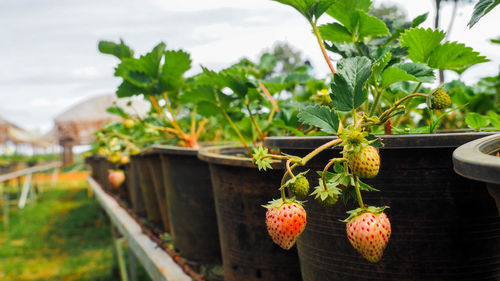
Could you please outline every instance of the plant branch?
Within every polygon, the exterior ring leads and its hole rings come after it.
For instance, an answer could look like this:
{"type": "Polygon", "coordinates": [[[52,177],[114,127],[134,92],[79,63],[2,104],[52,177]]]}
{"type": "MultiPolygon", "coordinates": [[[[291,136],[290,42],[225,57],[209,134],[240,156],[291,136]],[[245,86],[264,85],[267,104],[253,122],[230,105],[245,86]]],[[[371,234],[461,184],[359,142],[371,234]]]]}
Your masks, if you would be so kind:
{"type": "Polygon", "coordinates": [[[219,105],[219,108],[230,125],[238,136],[243,145],[247,151],[250,157],[252,157],[252,153],[247,143],[239,130],[231,119],[223,108],[223,107],[219,105]]]}
{"type": "Polygon", "coordinates": [[[260,140],[263,141],[265,137],[256,121],[247,101],[244,101],[245,106],[247,109],[249,113],[250,118],[252,123],[256,129],[259,135],[260,140]]]}
{"type": "Polygon", "coordinates": [[[273,98],[269,91],[267,89],[262,82],[259,82],[258,84],[260,88],[269,100],[271,103],[273,107],[273,110],[277,111],[275,112],[280,112],[280,110],[276,102],[273,98]]]}
{"type": "Polygon", "coordinates": [[[326,51],[326,49],[321,36],[318,28],[315,22],[311,21],[310,22],[310,23],[313,29],[313,31],[316,37],[320,47],[323,55],[331,71],[332,75],[336,73],[336,72],[326,51]]]}
{"type": "Polygon", "coordinates": [[[365,206],[362,199],[361,194],[359,187],[358,179],[356,175],[353,175],[355,184],[355,189],[358,201],[359,204],[361,208],[364,208],[365,206]]]}

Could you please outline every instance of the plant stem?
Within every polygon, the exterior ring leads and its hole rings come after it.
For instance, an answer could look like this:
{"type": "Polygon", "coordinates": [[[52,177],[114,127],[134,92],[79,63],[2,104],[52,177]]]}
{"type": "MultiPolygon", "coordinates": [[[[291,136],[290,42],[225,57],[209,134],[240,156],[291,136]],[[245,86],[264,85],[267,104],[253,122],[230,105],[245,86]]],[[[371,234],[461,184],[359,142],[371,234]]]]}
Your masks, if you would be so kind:
{"type": "Polygon", "coordinates": [[[167,109],[170,113],[172,117],[172,122],[171,122],[175,129],[179,131],[181,137],[185,140],[191,141],[190,140],[186,134],[180,129],[176,120],[175,115],[170,105],[170,103],[166,92],[164,92],[163,95],[167,109]]]}
{"type": "Polygon", "coordinates": [[[326,173],[332,164],[336,162],[336,161],[335,157],[334,159],[330,159],[332,160],[324,167],[322,174],[322,179],[324,190],[326,191],[328,190],[326,184],[326,173]]]}
{"type": "Polygon", "coordinates": [[[376,94],[375,95],[373,104],[370,110],[368,115],[371,116],[374,114],[377,107],[380,101],[381,96],[382,92],[382,90],[381,92],[375,84],[374,88],[375,87],[376,94]]]}
{"type": "Polygon", "coordinates": [[[316,22],[310,21],[310,23],[313,29],[313,31],[316,37],[320,47],[323,55],[331,71],[332,75],[336,73],[336,72],[326,51],[326,49],[322,39],[320,33],[316,24],[316,22]]]}
{"type": "Polygon", "coordinates": [[[251,119],[252,123],[256,129],[259,135],[260,140],[263,141],[265,137],[257,123],[247,101],[244,101],[244,103],[249,113],[249,115],[251,119]]]}
{"type": "Polygon", "coordinates": [[[274,109],[277,113],[278,112],[280,111],[278,106],[276,102],[272,97],[272,96],[265,86],[264,87],[263,83],[259,82],[258,84],[260,88],[269,100],[271,103],[273,107],[273,111],[274,109]]]}
{"type": "Polygon", "coordinates": [[[252,153],[247,143],[239,130],[223,108],[223,107],[219,105],[219,109],[220,109],[224,116],[238,136],[243,145],[247,151],[250,157],[252,157],[252,153]]]}
{"type": "Polygon", "coordinates": [[[305,165],[308,161],[324,150],[339,143],[343,141],[343,139],[339,138],[334,140],[333,140],[326,143],[318,147],[308,154],[302,158],[301,165],[305,165]]]}
{"type": "Polygon", "coordinates": [[[356,175],[353,175],[355,184],[355,189],[358,200],[358,202],[361,208],[363,208],[365,207],[362,199],[360,190],[359,188],[358,179],[356,175]]]}
{"type": "Polygon", "coordinates": [[[429,129],[429,133],[433,133],[435,125],[434,127],[433,122],[434,124],[433,115],[433,110],[429,109],[428,109],[430,117],[429,129]]]}
{"type": "Polygon", "coordinates": [[[194,138],[196,133],[196,106],[195,104],[191,113],[191,138],[194,138]]]}

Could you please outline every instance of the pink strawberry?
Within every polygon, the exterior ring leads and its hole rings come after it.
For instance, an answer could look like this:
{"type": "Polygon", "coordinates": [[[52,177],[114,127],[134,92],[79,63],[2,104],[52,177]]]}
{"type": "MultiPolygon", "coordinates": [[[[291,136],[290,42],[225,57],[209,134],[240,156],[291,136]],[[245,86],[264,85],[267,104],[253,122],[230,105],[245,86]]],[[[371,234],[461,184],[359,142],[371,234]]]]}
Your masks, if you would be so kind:
{"type": "Polygon", "coordinates": [[[361,151],[355,154],[351,154],[348,158],[348,163],[351,170],[353,174],[361,178],[373,178],[378,174],[380,166],[380,157],[376,148],[372,146],[368,145],[369,146],[364,147],[361,151]]]}
{"type": "Polygon", "coordinates": [[[282,199],[278,199],[270,202],[269,204],[264,207],[268,208],[266,215],[266,224],[268,232],[274,242],[284,249],[290,249],[295,243],[300,234],[304,231],[306,224],[306,212],[302,206],[296,201],[291,201],[284,203],[282,199]]]}
{"type": "Polygon", "coordinates": [[[125,180],[125,175],[123,171],[119,170],[111,170],[108,175],[108,179],[111,184],[113,188],[117,188],[121,186],[125,180]]]}
{"type": "Polygon", "coordinates": [[[362,209],[360,208],[352,212],[351,216],[346,225],[347,236],[352,246],[366,259],[370,262],[375,263],[381,259],[391,234],[391,225],[389,220],[383,211],[385,207],[382,208],[370,207],[367,209],[362,209]]]}

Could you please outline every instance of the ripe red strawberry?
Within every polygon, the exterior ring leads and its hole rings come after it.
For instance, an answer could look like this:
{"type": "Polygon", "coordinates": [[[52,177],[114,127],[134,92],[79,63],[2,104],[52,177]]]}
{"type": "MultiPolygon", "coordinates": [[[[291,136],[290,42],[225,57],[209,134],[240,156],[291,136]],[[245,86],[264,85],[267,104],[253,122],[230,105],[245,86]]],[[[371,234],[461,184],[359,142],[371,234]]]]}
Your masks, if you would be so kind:
{"type": "Polygon", "coordinates": [[[389,220],[383,211],[386,207],[382,208],[369,207],[368,209],[358,209],[354,211],[346,225],[347,236],[352,246],[366,259],[370,262],[375,263],[381,259],[391,234],[391,225],[389,220]]]}
{"type": "Polygon", "coordinates": [[[364,147],[361,151],[355,154],[351,154],[348,158],[348,163],[351,170],[353,174],[361,178],[373,178],[378,174],[380,166],[380,157],[376,148],[372,146],[368,145],[369,146],[364,147]]]}
{"type": "Polygon", "coordinates": [[[108,175],[108,179],[111,184],[113,188],[117,188],[121,186],[125,180],[125,175],[123,171],[119,170],[111,170],[108,175]]]}
{"type": "Polygon", "coordinates": [[[268,208],[266,215],[266,224],[268,232],[274,242],[284,249],[290,249],[295,243],[300,234],[304,231],[306,224],[306,213],[303,207],[298,202],[294,201],[284,203],[282,199],[278,199],[271,202],[265,207],[268,208]]]}

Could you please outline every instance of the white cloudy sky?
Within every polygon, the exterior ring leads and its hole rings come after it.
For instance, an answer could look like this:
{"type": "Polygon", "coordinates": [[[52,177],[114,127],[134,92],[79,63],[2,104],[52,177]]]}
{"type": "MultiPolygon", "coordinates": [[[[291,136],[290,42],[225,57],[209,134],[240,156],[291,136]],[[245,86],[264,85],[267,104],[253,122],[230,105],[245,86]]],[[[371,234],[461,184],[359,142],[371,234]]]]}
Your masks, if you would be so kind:
{"type": "MultiPolygon", "coordinates": [[[[98,40],[117,40],[122,37],[138,54],[146,52],[160,41],[166,42],[169,48],[182,48],[190,52],[196,66],[200,64],[214,68],[222,68],[242,57],[256,58],[263,48],[272,46],[275,41],[286,41],[300,50],[312,61],[317,75],[324,76],[328,71],[308,26],[295,10],[269,0],[141,0],[89,0],[85,1],[67,0],[0,0],[0,116],[31,130],[46,132],[51,128],[53,118],[70,106],[91,96],[113,92],[120,81],[113,77],[113,69],[117,62],[113,57],[99,54],[96,47],[98,40]]],[[[464,81],[474,81],[482,76],[497,74],[500,63],[500,45],[489,44],[488,39],[499,36],[500,10],[495,10],[470,30],[465,26],[472,12],[473,4],[461,5],[450,39],[462,42],[481,52],[493,61],[473,68],[465,74],[464,81]]],[[[393,1],[379,0],[375,3],[396,3],[405,9],[410,19],[429,10],[431,15],[424,26],[431,26],[434,15],[434,0],[407,0],[393,1]]],[[[443,5],[442,26],[447,27],[451,12],[451,3],[443,5]]]]}

